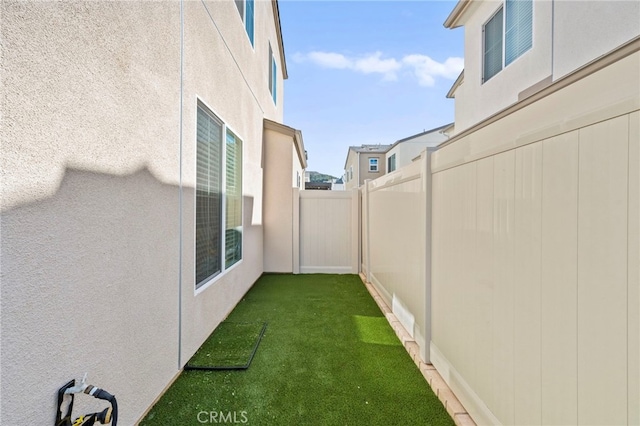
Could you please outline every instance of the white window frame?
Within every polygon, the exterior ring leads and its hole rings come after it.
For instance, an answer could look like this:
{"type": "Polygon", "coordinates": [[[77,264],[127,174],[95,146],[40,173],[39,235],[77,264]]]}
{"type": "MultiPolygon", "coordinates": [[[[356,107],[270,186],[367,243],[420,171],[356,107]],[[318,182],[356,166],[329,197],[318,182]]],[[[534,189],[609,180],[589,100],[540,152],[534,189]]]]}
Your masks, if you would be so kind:
{"type": "MultiPolygon", "coordinates": [[[[196,97],[196,109],[194,130],[196,129],[194,137],[195,154],[194,157],[194,169],[197,174],[197,166],[198,160],[197,149],[198,139],[197,131],[198,121],[197,112],[200,107],[209,115],[222,124],[221,177],[221,195],[220,248],[220,271],[213,275],[198,283],[196,275],[196,266],[194,261],[193,267],[194,291],[195,295],[199,294],[205,290],[243,262],[244,258],[244,195],[243,191],[245,174],[244,159],[244,139],[222,119],[218,113],[199,97],[196,97]],[[226,265],[226,233],[227,183],[226,174],[227,168],[226,164],[227,156],[227,133],[230,133],[238,139],[242,144],[243,154],[241,160],[241,185],[240,189],[241,199],[241,219],[242,217],[241,250],[240,259],[228,267],[226,265]]],[[[194,206],[193,221],[194,241],[193,245],[194,255],[194,259],[196,259],[196,239],[195,239],[197,215],[197,192],[193,199],[194,206]]]]}
{"type": "MultiPolygon", "coordinates": [[[[503,0],[500,5],[496,10],[482,25],[482,51],[481,49],[482,64],[480,78],[481,76],[481,85],[487,82],[497,75],[507,67],[516,62],[527,52],[533,49],[534,31],[535,26],[532,22],[531,35],[531,47],[530,47],[512,60],[509,64],[506,64],[506,34],[507,0],[503,0]],[[485,50],[486,46],[485,27],[502,9],[502,29],[501,34],[502,40],[501,63],[501,68],[494,74],[485,80],[484,76],[485,66],[485,50]]],[[[532,6],[532,21],[534,20],[534,13],[533,9],[535,5],[535,1],[531,0],[532,6]]]]}
{"type": "Polygon", "coordinates": [[[247,21],[246,23],[247,15],[247,0],[234,0],[235,5],[240,17],[240,18],[245,30],[245,33],[252,47],[255,48],[255,8],[256,0],[253,0],[253,13],[252,20],[253,20],[252,24],[253,34],[249,35],[247,28],[247,21]],[[241,3],[242,5],[242,10],[241,12],[237,5],[241,3]]]}
{"type": "Polygon", "coordinates": [[[369,157],[368,159],[369,165],[368,169],[370,173],[375,173],[379,172],[380,169],[379,164],[379,157],[369,157]],[[375,161],[375,170],[373,167],[372,161],[375,161]]]}

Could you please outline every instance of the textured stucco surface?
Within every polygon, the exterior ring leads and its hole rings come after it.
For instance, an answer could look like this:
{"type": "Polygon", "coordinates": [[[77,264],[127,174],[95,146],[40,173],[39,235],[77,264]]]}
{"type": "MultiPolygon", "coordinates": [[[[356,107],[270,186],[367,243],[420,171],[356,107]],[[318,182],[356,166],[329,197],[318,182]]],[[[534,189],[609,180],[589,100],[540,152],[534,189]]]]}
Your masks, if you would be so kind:
{"type": "Polygon", "coordinates": [[[624,43],[640,35],[640,2],[634,1],[622,1],[556,1],[554,17],[554,69],[553,76],[556,80],[598,57],[607,53],[624,43]]]}
{"type": "Polygon", "coordinates": [[[264,269],[268,272],[293,272],[293,254],[292,250],[293,228],[293,197],[291,173],[293,168],[283,166],[293,164],[294,154],[292,137],[273,130],[265,130],[265,165],[264,192],[265,196],[264,205],[264,234],[265,238],[264,261],[264,269]],[[267,167],[279,163],[284,165],[281,167],[267,167]]]}
{"type": "MultiPolygon", "coordinates": [[[[180,2],[3,2],[1,6],[3,100],[1,162],[2,183],[1,296],[1,401],[0,424],[50,424],[55,414],[55,393],[62,384],[87,372],[90,382],[117,395],[122,425],[134,424],[203,341],[262,273],[262,118],[282,121],[282,71],[278,76],[279,99],[275,106],[268,89],[268,43],[278,47],[271,2],[256,2],[255,47],[250,44],[234,2],[185,2],[182,88],[181,83],[180,2]],[[243,141],[244,259],[196,295],[194,277],[195,118],[197,99],[204,101],[243,141]]],[[[74,414],[105,405],[90,398],[78,397],[74,414]]]]}
{"type": "Polygon", "coordinates": [[[503,69],[486,82],[482,83],[483,63],[483,27],[503,3],[502,1],[484,1],[470,7],[464,22],[465,42],[465,66],[464,83],[455,91],[455,116],[456,134],[468,128],[518,100],[518,93],[551,75],[551,44],[552,2],[534,2],[533,15],[533,47],[503,69]]]}

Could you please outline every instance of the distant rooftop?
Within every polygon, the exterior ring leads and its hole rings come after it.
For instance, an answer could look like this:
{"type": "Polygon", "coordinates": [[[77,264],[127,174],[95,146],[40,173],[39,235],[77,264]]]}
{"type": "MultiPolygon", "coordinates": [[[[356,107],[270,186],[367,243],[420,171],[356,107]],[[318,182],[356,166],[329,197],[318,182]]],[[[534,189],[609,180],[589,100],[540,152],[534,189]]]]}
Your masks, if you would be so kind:
{"type": "Polygon", "coordinates": [[[349,149],[354,151],[357,152],[371,152],[382,153],[386,152],[390,149],[392,145],[388,144],[382,144],[368,145],[364,144],[366,145],[356,146],[350,146],[349,149]]]}

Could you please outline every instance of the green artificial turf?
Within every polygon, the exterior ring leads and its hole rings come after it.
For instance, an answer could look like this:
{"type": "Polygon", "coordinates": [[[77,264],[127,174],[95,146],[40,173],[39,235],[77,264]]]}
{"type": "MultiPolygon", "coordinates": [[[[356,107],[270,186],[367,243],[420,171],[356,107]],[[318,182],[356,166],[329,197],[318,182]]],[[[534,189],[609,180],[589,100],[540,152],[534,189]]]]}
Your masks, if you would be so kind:
{"type": "Polygon", "coordinates": [[[189,361],[185,369],[193,368],[228,369],[244,369],[248,368],[259,344],[264,329],[267,324],[259,322],[233,322],[225,321],[220,324],[203,344],[189,361]]]}
{"type": "Polygon", "coordinates": [[[184,371],[147,415],[140,425],[191,425],[229,423],[259,425],[453,425],[452,421],[397,338],[357,275],[263,275],[228,317],[228,322],[267,322],[268,327],[249,369],[238,371],[184,371]]]}

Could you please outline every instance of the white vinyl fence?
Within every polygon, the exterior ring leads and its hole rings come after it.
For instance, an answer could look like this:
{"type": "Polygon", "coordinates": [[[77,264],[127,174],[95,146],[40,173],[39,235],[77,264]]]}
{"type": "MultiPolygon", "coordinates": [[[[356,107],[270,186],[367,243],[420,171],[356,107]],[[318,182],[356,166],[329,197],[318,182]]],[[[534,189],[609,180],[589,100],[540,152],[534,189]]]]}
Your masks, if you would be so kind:
{"type": "Polygon", "coordinates": [[[419,346],[422,359],[427,361],[429,356],[430,326],[430,312],[429,308],[430,278],[429,270],[430,258],[429,244],[430,218],[429,194],[430,180],[428,154],[426,150],[418,161],[372,181],[367,181],[363,187],[363,270],[366,274],[367,280],[375,286],[395,315],[419,346]]]}
{"type": "Polygon", "coordinates": [[[298,235],[295,235],[296,228],[294,227],[294,273],[350,273],[357,274],[359,270],[359,243],[360,199],[358,190],[348,191],[329,191],[315,190],[299,191],[294,188],[294,208],[299,205],[299,211],[294,211],[294,221],[299,220],[298,235]]]}

